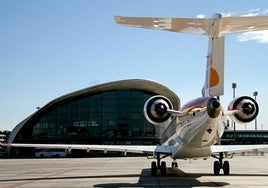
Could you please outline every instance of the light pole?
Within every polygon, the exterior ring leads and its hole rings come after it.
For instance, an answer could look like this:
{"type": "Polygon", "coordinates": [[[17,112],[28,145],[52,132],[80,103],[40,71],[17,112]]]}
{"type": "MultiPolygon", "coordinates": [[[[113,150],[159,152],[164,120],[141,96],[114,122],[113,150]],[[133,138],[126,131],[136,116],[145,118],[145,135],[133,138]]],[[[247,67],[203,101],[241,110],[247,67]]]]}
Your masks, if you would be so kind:
{"type": "MultiPolygon", "coordinates": [[[[237,84],[236,83],[232,83],[233,94],[233,98],[235,98],[235,90],[237,86],[237,84]]],[[[234,131],[235,133],[236,128],[235,121],[231,121],[233,122],[234,131]]]]}
{"type": "MultiPolygon", "coordinates": [[[[254,90],[253,95],[256,102],[256,98],[258,94],[258,93],[259,92],[255,91],[254,90]]],[[[255,131],[257,131],[257,118],[255,118],[255,131]]]]}
{"type": "Polygon", "coordinates": [[[237,86],[237,84],[236,83],[232,83],[233,93],[233,98],[235,98],[235,90],[237,86]]]}

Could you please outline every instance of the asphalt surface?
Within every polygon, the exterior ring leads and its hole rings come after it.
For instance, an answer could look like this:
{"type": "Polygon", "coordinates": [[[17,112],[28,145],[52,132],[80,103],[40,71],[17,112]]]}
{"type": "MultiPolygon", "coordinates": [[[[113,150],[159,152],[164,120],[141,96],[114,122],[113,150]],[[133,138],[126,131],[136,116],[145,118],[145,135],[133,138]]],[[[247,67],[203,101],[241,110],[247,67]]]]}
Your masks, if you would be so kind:
{"type": "Polygon", "coordinates": [[[268,156],[238,156],[229,160],[231,169],[229,176],[222,175],[216,176],[213,175],[213,165],[214,159],[210,158],[206,160],[178,160],[179,168],[174,169],[170,168],[171,159],[167,158],[167,175],[164,177],[159,174],[158,176],[151,176],[150,165],[151,161],[144,157],[131,157],[109,158],[65,158],[43,159],[0,159],[0,187],[4,187],[8,188],[15,187],[35,188],[46,187],[124,187],[212,187],[263,187],[268,187],[268,156]]]}

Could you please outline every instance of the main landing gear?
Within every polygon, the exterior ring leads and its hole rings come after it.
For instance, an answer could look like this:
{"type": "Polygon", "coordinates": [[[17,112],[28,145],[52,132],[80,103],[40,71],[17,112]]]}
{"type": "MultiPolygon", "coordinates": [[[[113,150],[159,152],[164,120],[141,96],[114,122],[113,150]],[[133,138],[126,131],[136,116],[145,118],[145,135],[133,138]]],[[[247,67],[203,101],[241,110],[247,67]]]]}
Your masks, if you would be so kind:
{"type": "Polygon", "coordinates": [[[166,175],[166,162],[164,161],[161,162],[159,161],[167,156],[162,157],[161,159],[160,154],[161,153],[157,153],[156,155],[157,161],[152,161],[151,166],[151,174],[154,176],[158,175],[157,174],[157,170],[160,169],[161,175],[164,176],[166,175]]]}
{"type": "MultiPolygon", "coordinates": [[[[228,161],[223,161],[224,157],[224,153],[220,151],[219,156],[212,155],[212,157],[216,158],[219,160],[214,162],[214,175],[218,175],[220,174],[220,170],[223,169],[224,176],[225,175],[229,175],[230,173],[230,166],[228,161]]],[[[160,153],[157,153],[156,156],[157,161],[152,161],[151,166],[151,173],[153,176],[157,176],[157,170],[159,169],[162,176],[165,176],[167,172],[166,169],[166,162],[164,161],[161,162],[161,158],[162,159],[168,156],[169,155],[160,156],[160,153]]],[[[171,164],[172,168],[178,167],[178,165],[176,161],[174,160],[171,164]]]]}
{"type": "MultiPolygon", "coordinates": [[[[162,176],[165,176],[166,174],[166,162],[164,161],[160,162],[162,161],[160,160],[164,158],[168,156],[166,155],[162,157],[160,157],[160,153],[157,153],[156,156],[157,161],[152,161],[151,166],[151,173],[153,176],[157,176],[157,170],[160,169],[160,172],[162,176]]],[[[173,167],[171,168],[178,167],[178,165],[176,161],[173,161],[171,165],[173,167]]]]}
{"type": "Polygon", "coordinates": [[[219,157],[213,155],[213,157],[218,159],[218,161],[214,161],[214,175],[219,175],[221,169],[223,169],[224,176],[225,175],[229,175],[230,173],[230,166],[228,161],[225,161],[223,162],[224,155],[223,157],[223,152],[220,152],[219,155],[219,157]]]}

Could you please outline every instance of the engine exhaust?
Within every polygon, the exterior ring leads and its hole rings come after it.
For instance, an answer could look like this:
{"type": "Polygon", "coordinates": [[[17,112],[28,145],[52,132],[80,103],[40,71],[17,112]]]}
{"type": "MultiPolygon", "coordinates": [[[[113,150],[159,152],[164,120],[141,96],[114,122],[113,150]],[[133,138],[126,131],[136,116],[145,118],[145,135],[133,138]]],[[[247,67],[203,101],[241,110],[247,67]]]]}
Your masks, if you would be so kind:
{"type": "Polygon", "coordinates": [[[207,103],[207,111],[208,115],[212,118],[214,118],[218,117],[218,116],[220,112],[220,106],[221,106],[219,101],[215,98],[210,98],[207,103]]]}

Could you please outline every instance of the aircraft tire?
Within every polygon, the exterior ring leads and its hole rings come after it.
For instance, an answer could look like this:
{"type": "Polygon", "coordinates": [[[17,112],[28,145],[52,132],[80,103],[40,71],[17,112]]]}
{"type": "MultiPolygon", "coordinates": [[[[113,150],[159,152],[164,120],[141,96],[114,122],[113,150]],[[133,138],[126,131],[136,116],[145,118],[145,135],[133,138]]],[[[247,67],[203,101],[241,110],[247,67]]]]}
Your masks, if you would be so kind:
{"type": "Polygon", "coordinates": [[[214,161],[214,175],[219,175],[221,167],[220,166],[220,165],[219,161],[214,161]]]}
{"type": "Polygon", "coordinates": [[[172,162],[171,164],[172,168],[177,168],[178,167],[178,163],[176,162],[172,162]]]}
{"type": "Polygon", "coordinates": [[[156,176],[157,174],[157,166],[155,161],[152,161],[151,166],[151,172],[152,176],[156,176]]]}
{"type": "Polygon", "coordinates": [[[224,175],[229,175],[230,173],[230,166],[228,161],[224,161],[223,165],[223,169],[224,175]]]}
{"type": "Polygon", "coordinates": [[[166,174],[166,162],[164,161],[161,162],[160,171],[162,176],[165,176],[166,174]]]}

